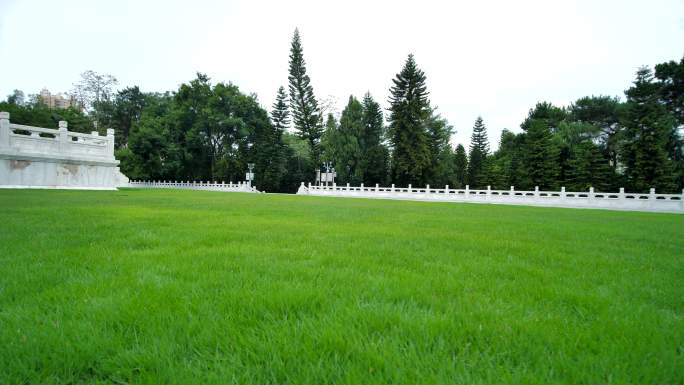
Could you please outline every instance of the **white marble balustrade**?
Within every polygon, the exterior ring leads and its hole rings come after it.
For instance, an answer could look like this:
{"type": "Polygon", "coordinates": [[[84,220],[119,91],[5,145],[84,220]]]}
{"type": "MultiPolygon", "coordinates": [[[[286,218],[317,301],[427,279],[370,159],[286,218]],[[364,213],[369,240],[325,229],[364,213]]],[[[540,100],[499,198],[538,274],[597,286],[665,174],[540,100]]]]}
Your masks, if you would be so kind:
{"type": "Polygon", "coordinates": [[[405,188],[394,187],[366,186],[362,185],[357,187],[346,185],[319,186],[302,183],[297,194],[304,195],[412,200],[427,201],[483,203],[556,207],[583,208],[684,213],[684,191],[680,194],[656,194],[654,189],[650,189],[650,193],[627,193],[622,187],[619,192],[597,192],[591,187],[589,191],[577,192],[567,191],[564,187],[559,191],[544,191],[537,189],[529,191],[515,190],[513,186],[508,190],[475,190],[468,187],[464,189],[438,188],[409,186],[405,188]]]}

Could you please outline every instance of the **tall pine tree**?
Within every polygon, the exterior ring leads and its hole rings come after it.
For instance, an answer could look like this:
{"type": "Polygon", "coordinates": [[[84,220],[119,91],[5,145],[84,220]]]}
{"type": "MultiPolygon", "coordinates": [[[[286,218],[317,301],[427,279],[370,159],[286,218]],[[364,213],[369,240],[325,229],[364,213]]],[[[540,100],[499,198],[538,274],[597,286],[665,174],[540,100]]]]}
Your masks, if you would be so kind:
{"type": "Polygon", "coordinates": [[[388,177],[388,172],[389,154],[387,148],[382,144],[384,133],[384,117],[380,105],[372,97],[370,93],[366,93],[362,102],[363,108],[363,131],[360,140],[360,144],[362,155],[361,169],[364,183],[368,185],[381,184],[386,184],[388,177]]]}
{"type": "Polygon", "coordinates": [[[659,100],[659,85],[653,81],[652,71],[647,67],[642,67],[637,72],[633,86],[625,92],[627,96],[627,104],[623,124],[625,128],[625,143],[623,160],[626,166],[625,173],[630,188],[639,192],[645,192],[652,187],[662,192],[673,192],[676,186],[675,165],[668,155],[667,147],[676,121],[659,100]]]}
{"type": "Polygon", "coordinates": [[[252,149],[252,161],[254,161],[256,167],[255,172],[257,186],[264,191],[281,191],[286,188],[283,183],[287,172],[288,151],[283,140],[283,135],[289,125],[289,112],[287,106],[287,97],[282,85],[278,90],[271,114],[271,125],[256,133],[255,138],[255,143],[252,149]]]}
{"type": "Polygon", "coordinates": [[[305,61],[303,55],[303,51],[299,31],[296,29],[292,40],[289,61],[289,83],[290,103],[292,112],[294,127],[297,131],[299,136],[307,141],[309,145],[311,154],[311,158],[314,164],[318,164],[320,159],[320,139],[323,131],[322,126],[322,120],[317,101],[314,95],[313,88],[310,83],[310,79],[306,72],[305,61]]]}
{"type": "Polygon", "coordinates": [[[338,125],[336,119],[332,113],[328,113],[324,131],[322,135],[321,142],[321,160],[325,162],[329,161],[333,162],[336,158],[336,149],[338,130],[338,125]]]}
{"type": "Polygon", "coordinates": [[[271,115],[271,119],[274,127],[282,133],[282,132],[286,131],[290,124],[290,115],[288,107],[288,100],[283,86],[280,86],[277,92],[276,99],[273,105],[273,109],[271,115]]]}
{"type": "Polygon", "coordinates": [[[489,144],[486,131],[486,127],[483,122],[482,118],[478,116],[474,124],[471,139],[468,169],[468,183],[471,188],[484,188],[486,181],[486,161],[489,154],[489,144]]]}
{"type": "Polygon", "coordinates": [[[430,168],[427,174],[429,178],[429,183],[434,186],[441,186],[449,184],[453,177],[453,152],[450,146],[450,140],[453,129],[446,119],[436,112],[436,109],[430,108],[429,116],[426,122],[426,126],[428,134],[431,163],[430,168]]]}
{"type": "Polygon", "coordinates": [[[684,56],[678,63],[674,61],[659,64],[655,66],[655,77],[659,80],[660,88],[660,99],[665,105],[676,120],[678,124],[673,126],[668,143],[667,148],[670,158],[674,161],[678,176],[678,189],[684,189],[684,132],[681,130],[684,126],[684,56]]]}
{"type": "Polygon", "coordinates": [[[559,164],[558,163],[558,149],[553,142],[553,137],[547,121],[543,119],[532,119],[528,121],[527,132],[524,134],[522,154],[523,165],[525,174],[522,180],[523,188],[533,188],[537,186],[541,189],[552,189],[557,188],[557,181],[559,164]]]}
{"type": "Polygon", "coordinates": [[[454,182],[456,182],[452,185],[456,188],[463,188],[467,183],[467,177],[468,161],[466,152],[464,147],[462,144],[458,144],[455,151],[454,158],[454,163],[455,173],[454,182]]]}
{"type": "Polygon", "coordinates": [[[431,157],[429,145],[429,136],[425,126],[430,112],[427,88],[425,83],[426,79],[425,74],[417,66],[413,55],[409,55],[402,70],[393,80],[393,85],[390,89],[389,139],[392,146],[392,178],[395,183],[401,186],[409,184],[422,185],[429,183],[428,172],[431,166],[431,157]]]}
{"type": "Polygon", "coordinates": [[[352,94],[349,98],[348,103],[342,113],[336,137],[335,150],[335,167],[342,183],[360,184],[363,180],[361,165],[362,159],[362,151],[360,142],[360,138],[364,129],[363,112],[363,106],[352,94]]]}
{"type": "Polygon", "coordinates": [[[600,148],[590,141],[583,141],[574,147],[569,162],[570,167],[567,173],[567,188],[574,191],[585,191],[592,187],[599,191],[609,191],[611,180],[611,170],[608,162],[604,155],[601,153],[600,148]]]}

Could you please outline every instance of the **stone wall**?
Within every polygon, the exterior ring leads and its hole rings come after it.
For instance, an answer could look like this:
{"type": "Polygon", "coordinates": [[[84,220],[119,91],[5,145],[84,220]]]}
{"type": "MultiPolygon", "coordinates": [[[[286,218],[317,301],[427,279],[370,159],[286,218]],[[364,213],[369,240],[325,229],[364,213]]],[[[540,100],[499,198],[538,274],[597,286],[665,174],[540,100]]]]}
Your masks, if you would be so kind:
{"type": "Polygon", "coordinates": [[[101,136],[96,132],[86,134],[67,131],[67,122],[60,120],[58,129],[52,129],[15,124],[11,123],[9,113],[0,111],[0,188],[38,188],[112,190],[118,186],[128,184],[128,180],[119,170],[119,161],[114,158],[114,131],[108,128],[106,136],[101,136]]]}

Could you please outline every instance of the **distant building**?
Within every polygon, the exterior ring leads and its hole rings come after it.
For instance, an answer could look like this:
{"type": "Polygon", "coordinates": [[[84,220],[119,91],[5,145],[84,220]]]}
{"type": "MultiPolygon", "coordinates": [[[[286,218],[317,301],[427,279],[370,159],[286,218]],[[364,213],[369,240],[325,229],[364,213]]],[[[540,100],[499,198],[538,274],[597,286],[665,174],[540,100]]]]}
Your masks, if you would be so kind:
{"type": "Polygon", "coordinates": [[[59,109],[65,109],[71,107],[79,107],[73,96],[66,96],[61,93],[51,94],[49,90],[45,88],[43,88],[40,93],[40,98],[42,102],[50,108],[59,109]]]}

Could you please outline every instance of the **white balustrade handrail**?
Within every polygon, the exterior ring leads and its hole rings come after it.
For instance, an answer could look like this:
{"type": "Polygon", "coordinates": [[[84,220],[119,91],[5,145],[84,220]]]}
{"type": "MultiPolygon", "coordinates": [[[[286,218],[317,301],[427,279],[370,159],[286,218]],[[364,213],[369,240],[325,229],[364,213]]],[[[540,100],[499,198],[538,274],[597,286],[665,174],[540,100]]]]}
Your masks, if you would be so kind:
{"type": "MultiPolygon", "coordinates": [[[[18,130],[20,130],[32,132],[44,133],[48,134],[57,135],[59,134],[59,130],[39,127],[30,126],[11,123],[9,126],[11,131],[18,130]]],[[[21,134],[17,134],[13,132],[11,132],[12,134],[17,135],[23,135],[21,134]]]]}
{"type": "Polygon", "coordinates": [[[230,191],[239,192],[260,192],[254,187],[253,187],[246,182],[240,182],[236,183],[230,182],[229,183],[213,181],[214,182],[192,181],[147,181],[135,180],[128,183],[128,187],[157,188],[176,188],[181,189],[204,190],[230,192],[230,191]]]}
{"type": "Polygon", "coordinates": [[[650,189],[650,193],[628,193],[622,188],[617,192],[599,192],[591,188],[587,191],[567,191],[564,187],[559,191],[540,190],[536,188],[532,190],[517,190],[513,187],[507,190],[477,189],[470,189],[468,185],[463,189],[442,188],[420,187],[396,187],[365,186],[335,185],[315,185],[302,183],[297,194],[394,199],[428,200],[433,201],[514,204],[561,207],[598,208],[652,211],[684,212],[684,191],[680,194],[656,194],[654,189],[650,189]]]}
{"type": "Polygon", "coordinates": [[[104,136],[94,131],[89,134],[69,131],[67,121],[60,121],[57,129],[30,126],[10,122],[10,114],[6,112],[0,112],[0,152],[14,156],[30,156],[36,158],[65,159],[83,161],[102,162],[118,164],[114,156],[114,129],[107,129],[104,136]]]}

